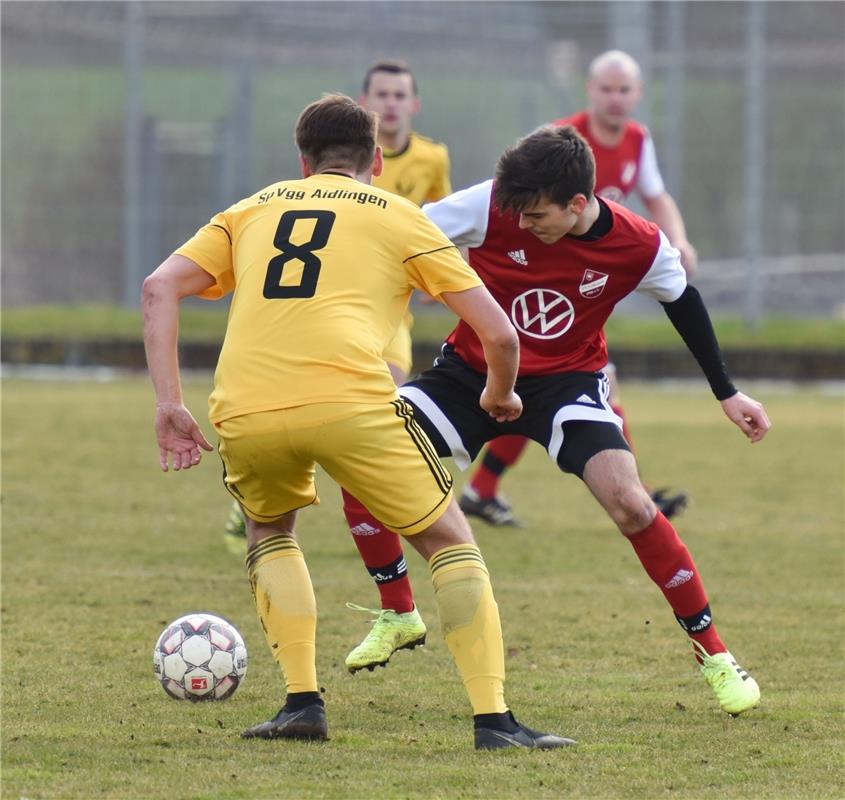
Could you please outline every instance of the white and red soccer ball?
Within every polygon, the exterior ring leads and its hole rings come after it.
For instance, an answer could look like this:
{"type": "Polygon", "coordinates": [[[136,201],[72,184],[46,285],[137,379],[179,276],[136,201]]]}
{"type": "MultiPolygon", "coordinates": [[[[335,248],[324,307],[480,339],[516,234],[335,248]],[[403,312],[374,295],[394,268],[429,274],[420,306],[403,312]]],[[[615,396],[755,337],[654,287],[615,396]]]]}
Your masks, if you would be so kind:
{"type": "Polygon", "coordinates": [[[245,677],[247,669],[247,653],[244,641],[237,629],[223,618],[207,613],[192,613],[179,618],[167,625],[157,641],[154,651],[154,671],[165,692],[174,699],[195,701],[208,700],[223,700],[232,696],[245,677]]]}

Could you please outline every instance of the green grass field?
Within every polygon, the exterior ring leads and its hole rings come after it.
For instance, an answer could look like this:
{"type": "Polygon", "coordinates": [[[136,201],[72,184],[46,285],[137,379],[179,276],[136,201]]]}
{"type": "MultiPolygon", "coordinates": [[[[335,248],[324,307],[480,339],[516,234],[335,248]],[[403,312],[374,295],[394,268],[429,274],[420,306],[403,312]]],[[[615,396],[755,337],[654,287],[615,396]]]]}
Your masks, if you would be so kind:
{"type": "MultiPolygon", "coordinates": [[[[282,685],[258,626],[242,564],[223,545],[221,530],[228,506],[215,456],[188,473],[160,474],[152,428],[152,391],[140,376],[113,383],[57,383],[8,378],[3,382],[2,794],[8,798],[492,798],[838,798],[843,796],[843,397],[838,390],[745,387],[766,404],[775,425],[767,441],[750,448],[705,391],[628,385],[625,393],[643,474],[652,484],[683,486],[695,500],[678,525],[706,580],[720,633],[763,690],[762,707],[736,720],[723,715],[693,665],[684,637],[631,551],[576,479],[559,475],[535,445],[504,487],[529,526],[519,531],[475,527],[491,571],[506,635],[509,703],[526,723],[579,739],[574,751],[477,753],[471,747],[471,712],[439,631],[426,567],[415,554],[408,555],[419,607],[430,627],[428,647],[398,654],[387,669],[350,676],[343,669],[344,654],[367,630],[363,616],[345,609],[344,601],[376,604],[376,593],[345,530],[336,487],[321,477],[322,506],[301,514],[300,539],[313,575],[320,613],[317,668],[327,701],[331,741],[319,744],[241,741],[238,731],[275,713],[281,701],[282,685]],[[169,700],[152,677],[152,646],[166,621],[195,609],[222,613],[238,625],[250,651],[246,684],[226,703],[193,705],[169,700]]],[[[207,379],[187,384],[187,402],[203,420],[207,379]]]]}

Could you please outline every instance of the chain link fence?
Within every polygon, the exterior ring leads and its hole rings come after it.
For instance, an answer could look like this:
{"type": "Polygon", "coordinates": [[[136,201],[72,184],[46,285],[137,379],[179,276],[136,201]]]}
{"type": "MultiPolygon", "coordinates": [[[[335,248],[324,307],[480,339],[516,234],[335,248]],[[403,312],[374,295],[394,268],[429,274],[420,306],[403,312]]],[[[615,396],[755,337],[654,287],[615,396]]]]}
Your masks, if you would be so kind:
{"type": "Polygon", "coordinates": [[[215,211],[276,180],[298,174],[291,129],[301,108],[327,90],[357,95],[368,64],[382,57],[405,58],[417,73],[423,105],[415,127],[450,146],[456,189],[489,177],[502,148],[534,127],[583,107],[585,70],[593,56],[610,47],[622,47],[639,59],[647,88],[637,116],[651,126],[667,186],[679,203],[702,262],[698,283],[716,310],[755,314],[835,314],[845,308],[845,179],[845,5],[839,2],[411,2],[7,2],[2,7],[2,286],[4,305],[107,303],[136,304],[141,279],[215,211]]]}

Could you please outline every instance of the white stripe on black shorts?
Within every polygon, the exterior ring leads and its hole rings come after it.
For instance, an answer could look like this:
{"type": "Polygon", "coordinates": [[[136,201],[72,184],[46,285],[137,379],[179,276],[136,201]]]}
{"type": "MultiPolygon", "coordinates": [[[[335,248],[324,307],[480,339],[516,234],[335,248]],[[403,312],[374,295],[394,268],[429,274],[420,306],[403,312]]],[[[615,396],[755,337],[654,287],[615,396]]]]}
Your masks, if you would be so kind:
{"type": "Polygon", "coordinates": [[[523,415],[514,423],[497,423],[479,406],[479,398],[485,384],[485,376],[471,368],[446,345],[434,366],[400,388],[399,393],[413,406],[415,418],[434,444],[441,457],[453,456],[459,468],[466,469],[487,442],[502,435],[523,435],[541,444],[561,470],[582,476],[584,465],[596,453],[609,449],[631,450],[622,434],[622,419],[610,408],[608,380],[602,372],[578,372],[522,377],[517,380],[516,389],[523,402],[523,415]]]}

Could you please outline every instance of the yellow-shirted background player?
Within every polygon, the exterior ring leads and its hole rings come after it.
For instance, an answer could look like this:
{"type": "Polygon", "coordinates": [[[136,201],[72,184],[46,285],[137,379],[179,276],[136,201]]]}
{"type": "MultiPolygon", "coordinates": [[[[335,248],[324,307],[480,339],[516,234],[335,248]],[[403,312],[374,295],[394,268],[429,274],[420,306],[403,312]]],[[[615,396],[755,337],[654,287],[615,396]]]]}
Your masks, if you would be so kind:
{"type": "MultiPolygon", "coordinates": [[[[446,147],[412,131],[413,119],[421,107],[416,79],[405,62],[381,60],[373,64],[365,74],[359,103],[379,116],[378,141],[384,152],[384,165],[381,175],[373,177],[373,185],[400,195],[418,205],[441,199],[451,193],[449,155],[446,147]]],[[[343,491],[344,513],[351,533],[364,563],[378,590],[381,608],[377,610],[359,606],[350,606],[376,614],[374,624],[364,640],[349,653],[344,663],[352,671],[386,664],[395,650],[412,646],[425,639],[426,627],[415,605],[401,543],[398,538],[383,530],[379,521],[358,499],[343,491]]],[[[383,356],[397,386],[406,382],[412,370],[412,336],[413,317],[409,309],[394,336],[384,349],[383,356]]],[[[234,511],[230,516],[229,528],[238,515],[234,511]]]]}
{"type": "MultiPolygon", "coordinates": [[[[451,193],[449,154],[446,146],[412,131],[412,120],[421,107],[416,81],[407,64],[399,61],[381,61],[372,65],[366,73],[359,102],[363,106],[377,113],[379,117],[378,143],[383,148],[384,164],[382,175],[373,178],[373,185],[403,196],[419,206],[441,199],[451,193]]],[[[408,312],[394,339],[388,344],[383,355],[398,386],[404,383],[412,368],[411,328],[413,324],[413,316],[408,312]]]]}

